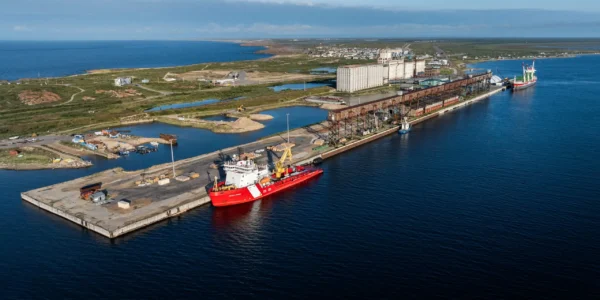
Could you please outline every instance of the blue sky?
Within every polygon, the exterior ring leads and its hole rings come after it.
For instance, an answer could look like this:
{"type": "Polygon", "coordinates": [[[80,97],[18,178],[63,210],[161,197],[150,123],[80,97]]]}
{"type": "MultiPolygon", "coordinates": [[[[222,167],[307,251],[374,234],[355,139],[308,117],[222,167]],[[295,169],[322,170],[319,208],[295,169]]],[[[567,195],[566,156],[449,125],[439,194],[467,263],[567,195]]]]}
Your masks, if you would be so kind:
{"type": "Polygon", "coordinates": [[[222,0],[74,0],[0,0],[0,40],[33,40],[186,39],[308,37],[486,37],[600,37],[600,0],[583,0],[562,1],[552,0],[454,1],[436,0],[419,1],[361,0],[222,0]]]}

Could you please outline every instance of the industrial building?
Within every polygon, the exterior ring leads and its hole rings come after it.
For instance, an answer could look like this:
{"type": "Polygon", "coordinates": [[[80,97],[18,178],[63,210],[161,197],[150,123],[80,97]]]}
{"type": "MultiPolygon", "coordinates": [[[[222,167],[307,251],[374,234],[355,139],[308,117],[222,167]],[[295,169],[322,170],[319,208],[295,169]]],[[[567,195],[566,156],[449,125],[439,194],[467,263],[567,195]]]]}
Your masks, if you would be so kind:
{"type": "Polygon", "coordinates": [[[341,92],[348,92],[350,93],[365,89],[382,86],[392,81],[397,80],[412,78],[417,74],[425,71],[425,60],[421,59],[406,61],[402,58],[398,59],[392,59],[394,52],[381,52],[379,61],[386,62],[382,63],[365,65],[352,65],[339,67],[337,71],[337,90],[341,92]]]}
{"type": "Polygon", "coordinates": [[[382,86],[383,85],[384,71],[383,65],[379,64],[371,64],[369,65],[352,65],[339,67],[337,71],[337,90],[344,92],[353,92],[365,89],[382,86]]]}

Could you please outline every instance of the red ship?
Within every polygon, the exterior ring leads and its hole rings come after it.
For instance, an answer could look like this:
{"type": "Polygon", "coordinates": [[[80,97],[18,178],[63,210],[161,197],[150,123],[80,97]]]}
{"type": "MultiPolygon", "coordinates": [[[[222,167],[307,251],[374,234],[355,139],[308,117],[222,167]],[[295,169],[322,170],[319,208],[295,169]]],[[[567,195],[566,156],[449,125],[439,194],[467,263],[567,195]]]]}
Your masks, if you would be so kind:
{"type": "Polygon", "coordinates": [[[267,166],[261,166],[256,164],[251,160],[243,160],[235,162],[228,162],[223,165],[227,177],[224,181],[218,181],[215,177],[215,184],[209,191],[209,196],[213,205],[217,207],[230,206],[254,201],[300,184],[323,173],[322,169],[310,166],[292,166],[284,167],[284,163],[287,158],[292,159],[291,149],[287,148],[279,161],[277,161],[275,168],[271,173],[267,166]]]}

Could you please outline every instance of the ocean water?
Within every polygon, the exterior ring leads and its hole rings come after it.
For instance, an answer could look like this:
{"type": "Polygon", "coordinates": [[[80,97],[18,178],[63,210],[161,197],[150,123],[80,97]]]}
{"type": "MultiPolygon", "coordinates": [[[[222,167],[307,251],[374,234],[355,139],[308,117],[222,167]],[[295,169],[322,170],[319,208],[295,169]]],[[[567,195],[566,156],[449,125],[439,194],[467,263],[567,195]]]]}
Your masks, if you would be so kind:
{"type": "Polygon", "coordinates": [[[269,57],[271,55],[255,53],[263,47],[244,47],[233,43],[198,41],[0,41],[0,80],[15,80],[23,78],[52,77],[80,74],[92,69],[119,68],[162,67],[186,65],[209,62],[217,62],[247,60],[269,57]]]}
{"type": "MultiPolygon", "coordinates": [[[[83,170],[17,172],[0,170],[0,280],[5,298],[190,298],[225,299],[242,298],[265,299],[350,298],[387,299],[410,298],[479,298],[490,299],[539,298],[598,299],[600,295],[600,161],[597,154],[600,144],[600,91],[599,56],[589,56],[573,59],[540,60],[536,63],[540,80],[536,87],[515,93],[505,92],[414,127],[409,135],[392,135],[323,162],[324,174],[319,178],[275,196],[246,205],[220,209],[205,206],[137,232],[111,241],[20,201],[19,192],[80,176],[83,170]]],[[[184,143],[177,151],[204,152],[224,140],[182,129],[187,140],[197,140],[195,150],[184,143]]],[[[521,61],[483,63],[481,67],[498,70],[507,76],[520,72],[521,61]]],[[[142,133],[146,126],[134,127],[142,133]]],[[[139,162],[127,168],[139,167],[139,162]]]]}

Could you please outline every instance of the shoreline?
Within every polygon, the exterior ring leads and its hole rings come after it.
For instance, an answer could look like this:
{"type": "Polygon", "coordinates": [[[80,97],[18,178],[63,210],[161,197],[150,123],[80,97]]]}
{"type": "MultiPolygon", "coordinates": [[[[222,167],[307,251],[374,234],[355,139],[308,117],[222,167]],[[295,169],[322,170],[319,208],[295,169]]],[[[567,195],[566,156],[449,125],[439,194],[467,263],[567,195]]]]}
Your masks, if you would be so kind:
{"type": "Polygon", "coordinates": [[[79,73],[60,76],[53,76],[37,78],[20,78],[12,80],[0,78],[0,81],[16,82],[28,80],[49,79],[71,78],[80,76],[93,75],[107,73],[129,71],[149,70],[186,67],[196,66],[205,64],[216,63],[241,62],[246,61],[255,61],[259,60],[272,59],[275,57],[280,57],[281,55],[260,51],[267,51],[269,47],[256,45],[245,45],[232,41],[206,40],[183,40],[181,41],[200,42],[216,42],[237,44],[241,47],[260,47],[265,48],[253,52],[253,54],[262,55],[269,55],[269,57],[265,57],[247,60],[231,60],[207,62],[200,62],[188,64],[167,66],[155,67],[141,67],[105,68],[84,70],[83,73],[79,73]]]}
{"type": "Polygon", "coordinates": [[[562,59],[560,58],[569,59],[576,58],[582,56],[587,56],[600,55],[600,53],[585,53],[581,54],[576,54],[564,56],[541,57],[527,58],[519,58],[497,59],[492,59],[482,60],[470,63],[466,63],[465,66],[473,65],[482,63],[491,62],[510,61],[514,61],[530,59],[536,60],[557,59],[562,59]]]}
{"type": "Polygon", "coordinates": [[[0,170],[23,171],[49,170],[56,169],[80,169],[92,167],[94,165],[76,166],[64,166],[42,165],[37,165],[33,164],[31,165],[0,165],[0,170]]]}

